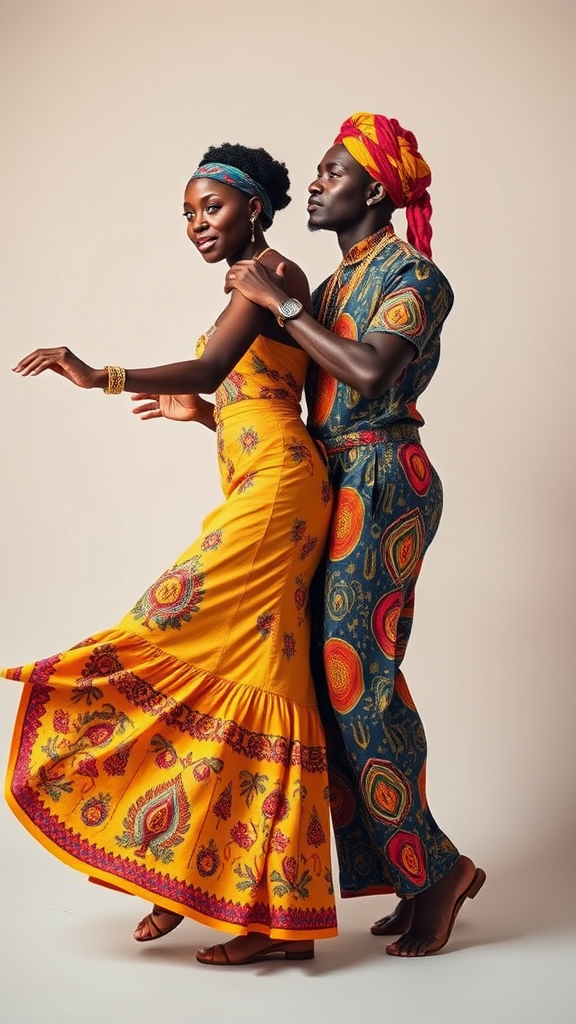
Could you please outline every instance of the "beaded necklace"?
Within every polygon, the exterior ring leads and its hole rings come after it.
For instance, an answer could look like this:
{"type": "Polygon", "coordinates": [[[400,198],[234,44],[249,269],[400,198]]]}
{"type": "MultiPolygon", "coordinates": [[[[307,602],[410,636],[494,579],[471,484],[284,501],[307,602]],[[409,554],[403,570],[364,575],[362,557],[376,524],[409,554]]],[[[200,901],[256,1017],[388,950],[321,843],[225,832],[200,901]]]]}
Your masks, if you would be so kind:
{"type": "Polygon", "coordinates": [[[359,282],[365,275],[371,263],[387,244],[396,239],[392,225],[388,224],[369,238],[361,241],[354,246],[346,253],[337,269],[328,282],[322,298],[318,319],[320,323],[325,323],[325,318],[328,311],[335,313],[333,305],[338,298],[335,293],[341,290],[343,273],[346,268],[354,264],[360,253],[362,255],[345,287],[347,295],[352,293],[359,282]]]}

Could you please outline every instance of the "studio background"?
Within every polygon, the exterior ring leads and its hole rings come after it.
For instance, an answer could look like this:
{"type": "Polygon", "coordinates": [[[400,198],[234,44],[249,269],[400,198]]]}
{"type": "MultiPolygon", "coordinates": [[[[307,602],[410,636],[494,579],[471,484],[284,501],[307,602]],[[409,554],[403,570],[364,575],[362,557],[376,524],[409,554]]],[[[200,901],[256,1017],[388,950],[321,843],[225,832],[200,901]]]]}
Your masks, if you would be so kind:
{"type": "MultiPolygon", "coordinates": [[[[196,339],[223,308],[223,266],[206,267],[187,239],[181,212],[184,186],[207,146],[227,141],[263,146],[290,167],[292,203],[277,219],[266,240],[302,264],[313,287],[337,266],[339,255],[335,235],[306,232],[306,188],[343,119],[355,110],[381,111],[414,131],[432,171],[433,255],[452,283],[457,301],[444,329],[441,365],[421,404],[424,443],[445,484],[445,512],[417,589],[415,624],[404,668],[430,741],[428,797],[439,823],[490,875],[483,908],[495,943],[537,926],[566,928],[574,919],[574,714],[574,375],[574,78],[575,6],[573,2],[419,0],[406,8],[385,0],[284,5],[234,2],[5,0],[0,5],[1,172],[0,545],[0,663],[13,666],[55,653],[116,622],[198,533],[204,516],[220,498],[213,435],[197,425],[138,421],[128,399],[81,391],[52,375],[22,380],[9,369],[35,347],[66,344],[92,365],[148,366],[192,356],[196,339]]],[[[12,930],[22,913],[17,871],[26,870],[29,900],[90,900],[95,915],[99,895],[36,845],[2,804],[0,811],[0,903],[12,907],[3,936],[10,962],[22,962],[12,930]]],[[[4,765],[21,687],[4,681],[0,689],[0,755],[4,765]]],[[[105,914],[121,905],[123,935],[113,935],[119,950],[140,908],[136,901],[104,895],[105,914]]],[[[342,911],[365,929],[380,908],[370,900],[342,911]]],[[[34,1020],[14,1002],[9,1024],[34,1020]]],[[[405,215],[398,211],[393,224],[405,235],[405,215]]]]}

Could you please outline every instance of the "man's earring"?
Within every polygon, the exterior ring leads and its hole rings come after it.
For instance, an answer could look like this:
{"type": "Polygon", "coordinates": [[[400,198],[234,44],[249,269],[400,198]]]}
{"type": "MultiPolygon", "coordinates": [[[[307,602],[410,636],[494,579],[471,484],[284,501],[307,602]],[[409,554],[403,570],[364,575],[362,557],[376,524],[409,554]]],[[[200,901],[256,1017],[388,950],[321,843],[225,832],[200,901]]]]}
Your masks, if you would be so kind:
{"type": "Polygon", "coordinates": [[[386,195],[386,191],[384,190],[378,190],[377,193],[367,198],[366,203],[367,206],[372,205],[377,202],[381,199],[384,199],[386,195]]]}
{"type": "Polygon", "coordinates": [[[252,213],[250,217],[251,229],[251,242],[255,242],[255,229],[256,213],[252,213]]]}

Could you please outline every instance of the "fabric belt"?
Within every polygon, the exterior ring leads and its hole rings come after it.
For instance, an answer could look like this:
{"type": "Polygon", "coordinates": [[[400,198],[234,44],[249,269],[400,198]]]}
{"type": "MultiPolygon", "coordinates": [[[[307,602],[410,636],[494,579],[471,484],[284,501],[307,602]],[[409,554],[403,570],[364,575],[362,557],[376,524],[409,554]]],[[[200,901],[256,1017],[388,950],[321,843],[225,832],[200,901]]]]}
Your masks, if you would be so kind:
{"type": "Polygon", "coordinates": [[[412,440],[419,443],[420,439],[419,428],[413,424],[395,424],[385,428],[374,430],[363,430],[351,432],[336,438],[316,438],[317,442],[321,444],[328,455],[333,454],[353,448],[391,442],[412,440]]]}

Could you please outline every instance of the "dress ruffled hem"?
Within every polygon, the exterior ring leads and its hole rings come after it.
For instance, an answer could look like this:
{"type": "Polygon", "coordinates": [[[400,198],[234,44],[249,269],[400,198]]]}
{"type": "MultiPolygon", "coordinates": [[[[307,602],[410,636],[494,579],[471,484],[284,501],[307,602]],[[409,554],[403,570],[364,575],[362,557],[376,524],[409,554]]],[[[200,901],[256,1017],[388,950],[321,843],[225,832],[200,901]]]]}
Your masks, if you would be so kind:
{"type": "Polygon", "coordinates": [[[10,808],[28,831],[57,858],[105,884],[151,900],[219,930],[241,935],[253,929],[278,940],[330,937],[337,933],[331,872],[328,793],[324,739],[317,709],[303,707],[273,691],[226,681],[180,661],[138,635],[110,629],[60,655],[1,673],[26,684],[18,715],[9,762],[6,796],[10,808]]]}

